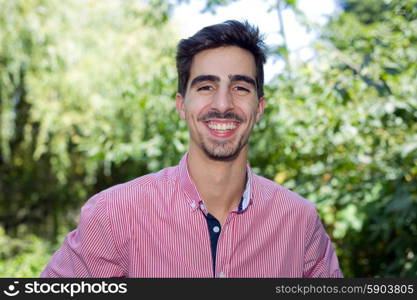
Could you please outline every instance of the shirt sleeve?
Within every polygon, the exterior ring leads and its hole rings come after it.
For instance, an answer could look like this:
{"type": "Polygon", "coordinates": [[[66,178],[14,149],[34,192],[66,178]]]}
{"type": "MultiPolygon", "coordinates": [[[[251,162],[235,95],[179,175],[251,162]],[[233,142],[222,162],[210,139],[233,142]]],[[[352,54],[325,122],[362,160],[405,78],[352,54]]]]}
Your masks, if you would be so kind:
{"type": "Polygon", "coordinates": [[[338,260],[329,237],[325,231],[315,208],[313,208],[309,218],[306,240],[306,245],[304,261],[304,268],[303,277],[314,278],[341,278],[343,275],[339,267],[338,260]]]}
{"type": "Polygon", "coordinates": [[[98,194],[90,198],[81,210],[79,226],[67,235],[60,249],[58,249],[52,257],[40,276],[43,277],[59,277],[88,278],[93,277],[97,278],[116,277],[124,277],[124,269],[122,266],[121,256],[116,248],[110,220],[105,199],[103,194],[98,194]]]}

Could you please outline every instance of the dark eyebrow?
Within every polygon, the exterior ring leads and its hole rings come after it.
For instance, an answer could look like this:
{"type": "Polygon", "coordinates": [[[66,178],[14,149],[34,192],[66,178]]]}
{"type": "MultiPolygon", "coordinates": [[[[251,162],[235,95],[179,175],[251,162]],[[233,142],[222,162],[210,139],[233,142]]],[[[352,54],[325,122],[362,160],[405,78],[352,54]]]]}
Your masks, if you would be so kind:
{"type": "Polygon", "coordinates": [[[254,79],[248,76],[244,75],[229,75],[229,78],[231,82],[242,81],[246,82],[252,85],[256,88],[256,83],[254,79]]]}
{"type": "Polygon", "coordinates": [[[219,82],[220,80],[221,79],[217,76],[213,75],[202,75],[195,77],[191,82],[190,87],[192,87],[196,85],[198,83],[204,81],[219,82]]]}

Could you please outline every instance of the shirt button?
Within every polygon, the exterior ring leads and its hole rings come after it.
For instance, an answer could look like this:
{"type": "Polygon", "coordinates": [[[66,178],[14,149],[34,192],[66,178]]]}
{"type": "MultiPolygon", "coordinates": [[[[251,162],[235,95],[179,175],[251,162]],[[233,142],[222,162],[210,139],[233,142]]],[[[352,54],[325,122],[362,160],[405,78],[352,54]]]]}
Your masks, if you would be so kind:
{"type": "Polygon", "coordinates": [[[196,203],[194,202],[192,202],[191,205],[192,208],[195,208],[196,207],[196,203]]]}
{"type": "Polygon", "coordinates": [[[200,206],[201,210],[203,210],[204,212],[205,208],[204,204],[201,204],[200,206]]]}
{"type": "Polygon", "coordinates": [[[220,278],[224,278],[227,276],[222,272],[220,272],[219,276],[220,278]]]}
{"type": "Polygon", "coordinates": [[[221,229],[217,226],[214,226],[213,228],[213,232],[218,233],[220,230],[221,229]]]}

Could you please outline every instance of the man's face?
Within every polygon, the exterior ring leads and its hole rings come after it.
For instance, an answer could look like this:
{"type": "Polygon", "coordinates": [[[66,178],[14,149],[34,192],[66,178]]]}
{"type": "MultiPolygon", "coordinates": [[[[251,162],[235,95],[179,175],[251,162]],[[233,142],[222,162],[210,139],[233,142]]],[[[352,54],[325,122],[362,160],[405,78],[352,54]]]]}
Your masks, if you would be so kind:
{"type": "Polygon", "coordinates": [[[186,120],[190,134],[190,151],[201,150],[211,159],[218,160],[234,160],[244,148],[246,152],[249,137],[255,122],[258,121],[263,112],[266,99],[257,97],[256,80],[256,68],[253,55],[244,49],[234,46],[228,46],[201,51],[193,57],[187,89],[185,96],[177,94],[176,99],[176,106],[181,118],[186,120]]]}

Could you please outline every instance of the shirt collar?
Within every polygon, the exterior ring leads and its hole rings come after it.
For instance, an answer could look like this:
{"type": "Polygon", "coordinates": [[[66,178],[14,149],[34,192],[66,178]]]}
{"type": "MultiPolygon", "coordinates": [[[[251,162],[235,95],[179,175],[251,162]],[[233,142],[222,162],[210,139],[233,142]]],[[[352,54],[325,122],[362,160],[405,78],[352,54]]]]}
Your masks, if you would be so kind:
{"type": "MultiPolygon", "coordinates": [[[[180,186],[186,195],[186,200],[193,210],[197,209],[203,202],[201,197],[196,187],[189,174],[187,164],[188,152],[180,159],[179,168],[179,178],[180,186]]],[[[252,202],[253,196],[252,188],[253,184],[254,176],[250,167],[249,162],[247,165],[247,179],[245,189],[240,203],[237,209],[238,212],[244,212],[252,202]]]]}
{"type": "Polygon", "coordinates": [[[247,168],[247,179],[245,189],[240,203],[238,207],[238,211],[242,213],[245,209],[246,210],[250,203],[251,199],[251,179],[249,175],[250,171],[250,168],[248,163],[247,168]]]}

